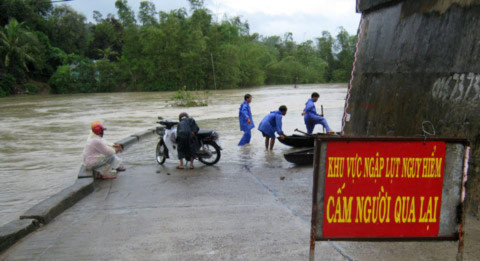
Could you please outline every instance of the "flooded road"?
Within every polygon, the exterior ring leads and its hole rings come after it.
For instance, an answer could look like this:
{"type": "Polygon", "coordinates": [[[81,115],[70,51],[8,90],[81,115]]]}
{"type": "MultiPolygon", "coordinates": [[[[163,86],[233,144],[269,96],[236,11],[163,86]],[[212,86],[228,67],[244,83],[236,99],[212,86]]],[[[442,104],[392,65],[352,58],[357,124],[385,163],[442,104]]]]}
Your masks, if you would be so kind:
{"type": "MultiPolygon", "coordinates": [[[[201,129],[215,129],[220,135],[220,143],[223,148],[220,164],[245,164],[289,168],[295,167],[284,160],[283,153],[292,150],[277,141],[273,152],[265,152],[264,147],[264,139],[256,128],[252,132],[252,140],[250,145],[239,148],[237,144],[243,133],[239,130],[238,117],[238,109],[246,92],[253,95],[251,107],[256,127],[263,117],[283,104],[289,108],[283,120],[283,129],[286,134],[292,134],[296,128],[306,131],[301,113],[307,100],[313,91],[320,92],[320,98],[316,105],[318,111],[323,103],[325,116],[333,130],[340,131],[347,84],[323,84],[321,85],[300,85],[297,89],[290,85],[243,89],[215,91],[210,92],[209,107],[184,108],[172,107],[170,102],[171,92],[153,93],[121,93],[20,97],[0,99],[0,226],[16,218],[32,206],[72,184],[76,179],[82,160],[81,154],[88,134],[91,122],[99,120],[106,126],[105,139],[113,142],[130,135],[156,126],[157,115],[169,119],[176,120],[180,112],[185,111],[195,118],[201,129]]],[[[153,137],[150,144],[140,144],[136,150],[143,150],[134,157],[126,160],[126,168],[130,164],[155,164],[154,153],[157,138],[153,137]]],[[[166,166],[175,166],[176,162],[167,161],[166,166]]],[[[321,126],[317,126],[314,132],[322,131],[321,126]]]]}

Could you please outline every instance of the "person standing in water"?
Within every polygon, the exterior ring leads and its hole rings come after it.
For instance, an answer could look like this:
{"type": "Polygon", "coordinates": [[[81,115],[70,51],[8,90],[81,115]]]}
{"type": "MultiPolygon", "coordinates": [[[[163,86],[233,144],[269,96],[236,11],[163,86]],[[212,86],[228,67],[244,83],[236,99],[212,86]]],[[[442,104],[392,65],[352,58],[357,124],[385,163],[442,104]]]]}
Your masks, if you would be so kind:
{"type": "Polygon", "coordinates": [[[335,133],[329,126],[323,114],[318,114],[316,111],[315,105],[314,103],[318,101],[320,95],[316,92],[311,93],[311,97],[307,102],[304,111],[302,112],[302,116],[304,116],[304,121],[307,129],[307,133],[310,134],[313,132],[315,125],[320,124],[324,126],[328,134],[333,134],[335,133]]]}
{"type": "Polygon", "coordinates": [[[285,105],[281,105],[277,111],[273,111],[269,114],[263,118],[259,125],[258,130],[262,132],[262,134],[265,138],[265,146],[266,150],[272,150],[275,142],[275,131],[279,135],[279,139],[284,139],[285,136],[282,130],[282,117],[286,115],[287,111],[287,107],[285,105]]]}
{"type": "Polygon", "coordinates": [[[179,123],[177,129],[177,134],[176,141],[178,146],[177,149],[179,161],[180,161],[179,166],[176,167],[179,169],[184,169],[183,159],[190,160],[190,169],[195,168],[193,163],[197,153],[198,143],[196,136],[199,130],[199,128],[194,119],[189,117],[187,113],[183,112],[179,116],[179,123]]]}
{"type": "Polygon", "coordinates": [[[246,144],[249,144],[251,139],[251,131],[255,126],[253,122],[252,114],[249,103],[250,104],[252,100],[252,96],[249,94],[245,94],[244,98],[244,102],[241,105],[239,109],[239,116],[240,130],[244,132],[244,134],[239,143],[238,146],[242,146],[246,144]]]}

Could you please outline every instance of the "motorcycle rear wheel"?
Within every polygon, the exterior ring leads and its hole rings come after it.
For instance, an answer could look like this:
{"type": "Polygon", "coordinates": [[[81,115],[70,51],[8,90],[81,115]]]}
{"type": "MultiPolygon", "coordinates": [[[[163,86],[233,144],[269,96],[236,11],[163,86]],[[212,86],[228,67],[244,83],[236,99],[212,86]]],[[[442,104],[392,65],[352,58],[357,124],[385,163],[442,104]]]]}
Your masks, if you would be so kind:
{"type": "Polygon", "coordinates": [[[198,159],[201,162],[207,165],[213,165],[217,163],[220,159],[221,155],[221,151],[220,147],[215,143],[217,142],[207,142],[203,144],[203,145],[200,149],[199,153],[197,153],[198,159]]]}
{"type": "Polygon", "coordinates": [[[158,142],[158,143],[156,147],[156,159],[157,163],[161,165],[165,162],[167,155],[167,149],[162,139],[158,142]]]}

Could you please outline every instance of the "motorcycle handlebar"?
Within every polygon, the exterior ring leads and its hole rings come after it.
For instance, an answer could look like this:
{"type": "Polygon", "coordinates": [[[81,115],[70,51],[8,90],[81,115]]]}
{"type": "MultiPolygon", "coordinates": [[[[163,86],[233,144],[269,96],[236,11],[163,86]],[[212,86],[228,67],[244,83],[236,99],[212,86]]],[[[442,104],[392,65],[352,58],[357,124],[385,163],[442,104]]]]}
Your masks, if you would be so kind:
{"type": "Polygon", "coordinates": [[[178,125],[179,123],[180,122],[170,121],[157,121],[158,124],[167,125],[173,125],[171,126],[175,125],[178,125]]]}

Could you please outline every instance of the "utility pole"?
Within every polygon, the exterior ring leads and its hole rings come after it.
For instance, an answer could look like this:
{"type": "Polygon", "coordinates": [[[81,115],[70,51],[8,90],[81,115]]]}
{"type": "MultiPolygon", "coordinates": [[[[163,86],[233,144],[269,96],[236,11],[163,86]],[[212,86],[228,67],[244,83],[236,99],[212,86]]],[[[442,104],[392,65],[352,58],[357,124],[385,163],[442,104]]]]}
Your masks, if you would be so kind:
{"type": "Polygon", "coordinates": [[[213,55],[211,52],[211,61],[213,73],[214,87],[215,91],[217,89],[216,86],[215,70],[213,59],[213,55]]]}

